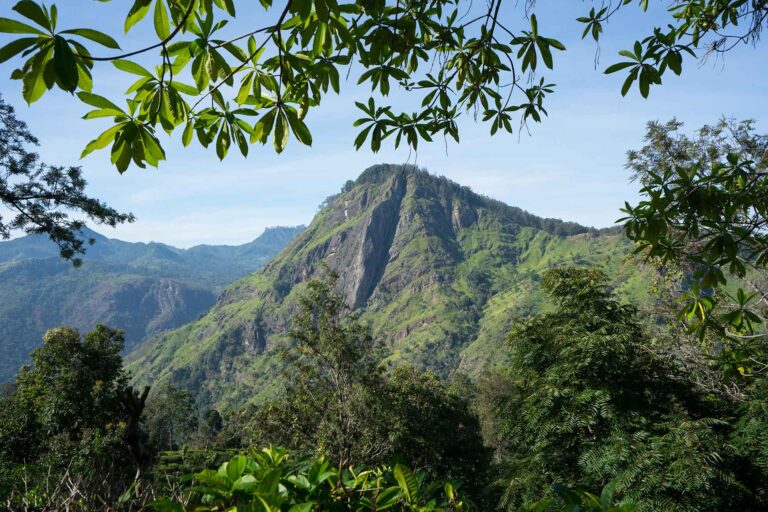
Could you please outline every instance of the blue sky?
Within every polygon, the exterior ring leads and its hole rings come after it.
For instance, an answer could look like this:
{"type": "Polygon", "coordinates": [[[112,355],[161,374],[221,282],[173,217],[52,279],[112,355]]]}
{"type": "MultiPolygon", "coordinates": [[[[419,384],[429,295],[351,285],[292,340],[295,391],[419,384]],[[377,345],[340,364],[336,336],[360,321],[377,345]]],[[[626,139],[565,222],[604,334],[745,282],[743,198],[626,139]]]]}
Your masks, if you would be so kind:
{"type": "MultiPolygon", "coordinates": [[[[560,39],[569,50],[555,55],[555,70],[544,75],[558,86],[546,107],[551,115],[541,124],[531,126],[531,134],[489,136],[488,127],[464,115],[460,144],[424,143],[414,155],[406,149],[395,151],[388,144],[377,154],[351,146],[356,133],[354,100],[367,97],[367,91],[355,85],[356,71],[342,87],[341,97],[330,96],[307,118],[315,142],[310,149],[293,141],[282,155],[275,154],[270,146],[253,146],[247,160],[234,151],[221,163],[211,151],[166,140],[167,161],[145,171],[132,167],[122,176],[110,166],[108,151],[96,152],[82,161],[78,158],[84,145],[104,128],[104,123],[79,119],[89,109],[58,90],[49,93],[29,108],[21,98],[21,82],[6,79],[19,61],[0,64],[0,92],[42,142],[38,152],[51,164],[83,166],[91,193],[123,211],[132,211],[139,220],[111,231],[100,228],[106,235],[133,241],[160,241],[184,247],[202,243],[242,243],[253,239],[267,226],[309,223],[322,200],[372,164],[410,162],[450,178],[474,190],[542,216],[555,217],[601,227],[613,224],[624,201],[637,199],[637,184],[629,183],[624,164],[626,150],[641,146],[646,121],[676,117],[692,129],[723,116],[758,119],[758,128],[766,131],[768,108],[768,59],[764,59],[764,48],[740,47],[722,59],[687,63],[682,77],[669,76],[644,101],[634,89],[625,99],[619,93],[622,76],[603,76],[601,69],[617,60],[616,51],[628,47],[662,17],[662,7],[646,15],[631,7],[610,21],[600,48],[600,67],[594,67],[596,45],[589,40],[582,41],[580,25],[573,20],[589,10],[590,3],[559,0],[540,3],[536,10],[542,34],[560,39]]],[[[60,27],[108,25],[117,35],[129,2],[117,1],[105,4],[89,0],[59,1],[60,27]]],[[[116,99],[131,82],[106,64],[96,72],[95,92],[116,99]]],[[[524,28],[520,6],[510,1],[502,16],[511,27],[524,28]]],[[[253,8],[230,26],[232,35],[251,24],[263,11],[253,8]]],[[[118,39],[123,49],[133,49],[140,45],[133,34],[118,39]]],[[[10,0],[0,6],[0,16],[15,17],[10,0]]],[[[408,103],[408,99],[396,92],[389,97],[392,104],[408,103]]],[[[256,2],[238,2],[242,11],[256,2]]]]}

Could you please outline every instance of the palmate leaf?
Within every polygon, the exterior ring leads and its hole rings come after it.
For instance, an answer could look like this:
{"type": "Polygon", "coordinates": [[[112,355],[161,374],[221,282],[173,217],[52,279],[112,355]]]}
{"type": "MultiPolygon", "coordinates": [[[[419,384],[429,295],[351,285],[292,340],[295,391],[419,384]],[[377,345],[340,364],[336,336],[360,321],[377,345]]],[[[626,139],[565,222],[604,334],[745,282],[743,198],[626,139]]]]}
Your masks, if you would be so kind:
{"type": "MultiPolygon", "coordinates": [[[[222,18],[235,15],[234,0],[130,0],[124,24],[126,33],[152,12],[151,41],[136,46],[137,51],[172,56],[170,75],[183,76],[185,66],[190,63],[195,89],[171,84],[171,88],[189,96],[198,96],[195,106],[210,98],[214,105],[236,100],[239,105],[256,105],[263,109],[262,91],[281,99],[280,115],[274,115],[269,132],[265,123],[255,139],[261,141],[268,132],[277,151],[283,151],[292,133],[301,144],[312,145],[312,136],[304,121],[307,110],[318,105],[328,91],[340,92],[340,70],[354,61],[362,65],[360,80],[385,97],[397,86],[409,91],[428,87],[411,84],[421,64],[436,66],[420,111],[407,119],[399,113],[389,120],[380,120],[353,143],[359,149],[370,136],[370,148],[376,152],[388,136],[415,149],[420,141],[431,141],[437,132],[459,139],[455,116],[475,108],[494,133],[511,130],[516,115],[524,124],[530,119],[540,122],[546,114],[542,101],[545,90],[529,95],[528,86],[509,89],[524,98],[504,104],[519,107],[508,111],[496,107],[494,116],[488,115],[501,88],[517,82],[520,71],[532,74],[555,66],[554,52],[566,49],[557,39],[544,37],[535,12],[526,15],[527,29],[513,34],[493,12],[461,26],[457,12],[442,12],[443,7],[433,7],[415,17],[413,12],[378,1],[368,7],[356,3],[340,5],[337,0],[290,1],[283,12],[270,0],[259,2],[272,14],[247,34],[232,33],[217,39],[212,34],[235,25],[222,18]],[[301,105],[301,114],[290,114],[287,105],[301,105]],[[415,118],[426,112],[430,121],[415,118]],[[194,34],[195,39],[184,40],[183,34],[194,34]],[[172,33],[183,36],[166,42],[172,33]],[[263,52],[270,58],[259,59],[263,52]]],[[[64,37],[68,45],[56,40],[52,64],[34,61],[14,78],[25,78],[25,98],[32,101],[56,85],[69,92],[91,89],[93,62],[86,48],[73,42],[80,39],[112,49],[120,49],[115,38],[90,26],[55,33],[57,12],[42,5],[42,0],[19,0],[14,9],[23,21],[0,18],[0,32],[35,35],[44,38],[64,37]],[[33,76],[45,79],[45,90],[35,86],[33,76]]],[[[681,73],[681,53],[693,52],[679,28],[671,25],[669,33],[656,30],[652,36],[636,41],[632,50],[621,53],[642,67],[632,76],[633,65],[626,62],[608,67],[606,74],[626,69],[630,75],[621,88],[625,96],[636,80],[640,93],[647,97],[652,85],[660,84],[664,70],[681,73]]],[[[178,112],[172,97],[151,95],[154,84],[138,81],[125,92],[138,102],[142,122],[169,130],[184,116],[162,114],[167,111],[178,112]]],[[[603,6],[578,19],[596,38],[610,14],[603,6]]],[[[0,47],[0,63],[33,49],[37,44],[28,38],[0,47]]],[[[696,20],[677,18],[697,32],[709,30],[696,20]]],[[[149,79],[150,73],[137,66],[117,68],[149,79]]],[[[229,135],[243,151],[240,137],[231,128],[229,135]]],[[[165,60],[147,69],[168,68],[165,60]]],[[[219,126],[211,141],[218,136],[219,126]]]]}

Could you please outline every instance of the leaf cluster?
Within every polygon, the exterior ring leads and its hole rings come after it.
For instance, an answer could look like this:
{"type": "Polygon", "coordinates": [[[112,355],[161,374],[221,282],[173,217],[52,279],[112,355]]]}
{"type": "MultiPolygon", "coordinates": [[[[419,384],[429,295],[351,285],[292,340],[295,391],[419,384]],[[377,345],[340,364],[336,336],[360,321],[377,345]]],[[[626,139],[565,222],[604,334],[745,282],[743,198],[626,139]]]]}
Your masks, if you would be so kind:
{"type": "Polygon", "coordinates": [[[194,476],[195,485],[190,489],[191,497],[190,503],[185,505],[177,501],[166,499],[155,503],[154,508],[160,512],[235,510],[262,512],[282,511],[293,512],[308,512],[312,510],[365,511],[382,510],[424,512],[430,511],[441,512],[473,510],[472,506],[462,499],[451,484],[427,483],[422,475],[413,474],[406,466],[398,465],[368,470],[358,470],[352,467],[341,469],[333,466],[322,457],[305,463],[290,464],[287,453],[271,446],[249,456],[237,455],[214,470],[204,470],[194,476]]]}
{"type": "Polygon", "coordinates": [[[86,242],[93,243],[93,240],[84,240],[81,231],[85,224],[82,217],[111,226],[133,221],[134,217],[130,214],[121,213],[85,192],[87,184],[79,167],[68,167],[50,166],[39,161],[38,155],[30,150],[38,141],[29,131],[25,123],[16,117],[14,109],[0,98],[0,202],[9,213],[0,214],[0,238],[9,238],[14,231],[22,231],[26,233],[47,235],[59,247],[61,256],[77,265],[81,263],[79,256],[85,252],[86,242]]]}
{"type": "Polygon", "coordinates": [[[727,343],[727,349],[719,356],[726,377],[739,379],[753,375],[761,369],[764,358],[766,297],[766,267],[768,257],[768,138],[755,132],[754,123],[723,120],[714,126],[704,126],[694,138],[680,133],[681,124],[675,121],[665,124],[649,124],[645,148],[630,153],[628,164],[643,184],[641,201],[634,206],[627,204],[623,210],[626,215],[622,220],[628,237],[637,243],[637,251],[664,264],[674,264],[686,270],[686,278],[681,291],[678,319],[686,323],[702,340],[707,330],[712,331],[727,343]]]}
{"type": "Polygon", "coordinates": [[[547,271],[542,284],[556,305],[555,311],[529,319],[509,335],[513,355],[511,373],[517,378],[516,388],[499,406],[508,446],[506,459],[508,486],[504,500],[509,510],[551,492],[550,487],[553,483],[584,489],[600,488],[605,482],[615,481],[614,490],[619,501],[635,503],[640,510],[719,510],[760,502],[760,496],[746,492],[752,468],[730,449],[727,405],[698,391],[674,364],[661,359],[648,349],[649,343],[634,308],[620,304],[606,285],[607,279],[599,270],[568,267],[547,271]]]}

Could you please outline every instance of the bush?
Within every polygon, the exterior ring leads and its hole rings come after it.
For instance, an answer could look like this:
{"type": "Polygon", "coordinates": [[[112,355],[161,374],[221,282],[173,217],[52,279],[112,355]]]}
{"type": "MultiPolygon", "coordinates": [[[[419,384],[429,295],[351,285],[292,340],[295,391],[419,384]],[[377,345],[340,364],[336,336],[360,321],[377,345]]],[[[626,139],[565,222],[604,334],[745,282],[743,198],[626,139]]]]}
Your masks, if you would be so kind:
{"type": "Polygon", "coordinates": [[[205,470],[193,476],[196,486],[191,488],[189,500],[164,499],[152,504],[158,512],[205,511],[221,510],[309,512],[313,510],[360,511],[390,510],[396,512],[419,511],[426,510],[452,512],[469,511],[474,509],[470,503],[462,500],[451,483],[439,484],[426,482],[422,475],[414,474],[404,466],[385,467],[369,470],[342,469],[334,467],[324,458],[291,465],[285,450],[270,447],[250,456],[237,455],[217,468],[205,470]]]}

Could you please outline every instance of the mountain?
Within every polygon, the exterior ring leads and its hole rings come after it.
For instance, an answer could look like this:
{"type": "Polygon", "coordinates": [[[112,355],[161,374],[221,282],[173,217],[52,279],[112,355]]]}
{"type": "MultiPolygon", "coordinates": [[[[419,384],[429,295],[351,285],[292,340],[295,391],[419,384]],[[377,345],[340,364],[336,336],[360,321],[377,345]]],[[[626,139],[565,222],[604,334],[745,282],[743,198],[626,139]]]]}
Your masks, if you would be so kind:
{"type": "Polygon", "coordinates": [[[642,300],[647,280],[636,264],[624,264],[631,249],[629,242],[615,230],[598,230],[559,220],[541,218],[478,194],[451,181],[408,166],[379,165],[366,170],[355,182],[349,182],[338,195],[329,198],[307,229],[263,268],[223,289],[215,306],[199,319],[172,332],[151,338],[130,354],[128,367],[138,382],[173,381],[196,392],[199,401],[224,407],[270,397],[280,385],[281,365],[276,349],[288,341],[286,335],[297,298],[307,279],[321,274],[323,261],[340,273],[339,287],[352,307],[359,309],[375,335],[387,340],[392,364],[409,363],[447,376],[458,369],[473,375],[504,361],[506,333],[515,320],[547,307],[538,285],[543,269],[562,264],[603,265],[616,280],[619,293],[628,299],[642,300]]]}
{"type": "Polygon", "coordinates": [[[181,249],[158,243],[134,243],[108,238],[91,230],[84,230],[83,236],[95,240],[86,253],[83,265],[77,268],[59,258],[57,246],[43,236],[28,236],[0,243],[0,288],[4,291],[0,304],[0,381],[11,378],[22,364],[27,361],[29,352],[40,343],[42,335],[48,328],[60,325],[70,325],[84,331],[90,330],[96,323],[102,323],[125,330],[127,351],[148,336],[189,323],[197,318],[215,303],[217,293],[225,285],[256,270],[282,249],[304,227],[277,227],[268,229],[254,241],[238,246],[222,246],[204,245],[181,249]]]}

